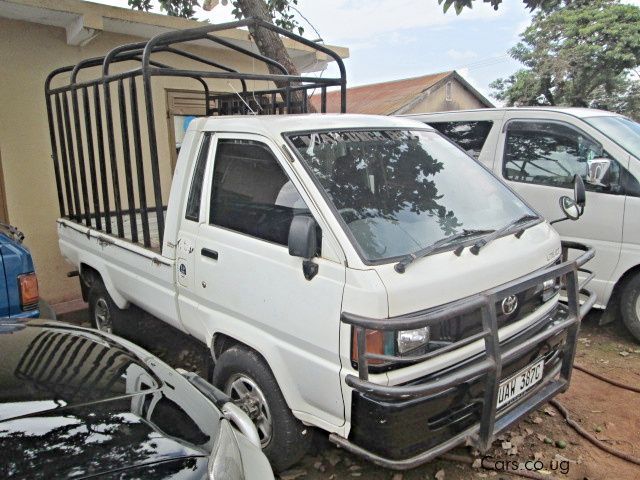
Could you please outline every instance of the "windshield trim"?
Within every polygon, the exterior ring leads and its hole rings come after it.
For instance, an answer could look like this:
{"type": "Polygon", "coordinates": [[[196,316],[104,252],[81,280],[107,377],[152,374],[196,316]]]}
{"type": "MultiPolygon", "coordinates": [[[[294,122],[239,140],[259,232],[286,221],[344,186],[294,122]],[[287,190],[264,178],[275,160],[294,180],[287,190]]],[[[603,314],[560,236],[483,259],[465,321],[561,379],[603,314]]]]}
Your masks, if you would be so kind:
{"type": "Polygon", "coordinates": [[[600,118],[606,118],[610,117],[617,118],[621,118],[630,121],[634,123],[639,123],[630,118],[623,115],[615,114],[617,115],[596,115],[582,118],[583,121],[590,127],[597,131],[607,139],[622,149],[622,150],[635,159],[640,160],[640,156],[638,156],[632,152],[618,141],[607,134],[595,125],[590,122],[589,119],[600,118]]]}
{"type": "MultiPolygon", "coordinates": [[[[503,185],[528,208],[540,218],[540,224],[545,221],[542,215],[509,186],[502,182],[496,177],[490,169],[464,151],[461,147],[434,128],[426,124],[419,126],[378,126],[356,127],[334,127],[330,128],[297,130],[282,132],[280,133],[291,152],[286,152],[296,157],[311,180],[352,245],[362,263],[366,266],[377,266],[391,264],[395,264],[406,257],[406,255],[399,255],[376,260],[371,260],[366,257],[365,253],[335,205],[331,198],[296,147],[292,143],[290,137],[294,135],[300,135],[316,133],[331,132],[338,130],[343,131],[369,131],[378,129],[393,130],[425,131],[435,133],[456,147],[467,156],[469,160],[479,165],[489,173],[495,180],[503,185]]],[[[452,251],[461,246],[467,247],[474,244],[478,238],[473,238],[439,248],[431,254],[437,254],[452,251]]],[[[512,234],[514,232],[505,232],[505,234],[498,237],[496,239],[512,234]]]]}

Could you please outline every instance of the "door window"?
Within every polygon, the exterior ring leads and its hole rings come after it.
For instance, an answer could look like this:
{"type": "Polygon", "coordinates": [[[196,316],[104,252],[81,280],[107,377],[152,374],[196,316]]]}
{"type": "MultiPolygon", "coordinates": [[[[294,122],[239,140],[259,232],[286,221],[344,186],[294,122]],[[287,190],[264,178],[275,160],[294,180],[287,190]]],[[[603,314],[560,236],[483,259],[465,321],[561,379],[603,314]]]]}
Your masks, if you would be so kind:
{"type": "Polygon", "coordinates": [[[201,199],[202,195],[202,189],[210,142],[212,134],[206,133],[204,136],[200,149],[194,170],[186,208],[185,218],[194,221],[199,221],[201,199]]]}
{"type": "Polygon", "coordinates": [[[259,142],[240,140],[223,140],[219,141],[215,158],[210,210],[210,223],[261,239],[287,246],[289,229],[294,215],[312,215],[305,203],[267,146],[259,142]]]}
{"type": "Polygon", "coordinates": [[[597,191],[616,191],[620,182],[620,165],[605,152],[600,145],[576,129],[559,123],[551,122],[515,121],[508,124],[503,167],[503,174],[506,179],[519,182],[540,184],[566,188],[572,188],[574,175],[578,174],[582,177],[588,190],[597,191]],[[595,185],[587,183],[588,162],[597,158],[606,158],[611,161],[607,186],[595,185]]]}
{"type": "Polygon", "coordinates": [[[493,121],[453,121],[451,122],[439,122],[429,123],[429,125],[436,129],[448,138],[457,144],[470,155],[476,159],[478,159],[485,142],[493,125],[493,121]]]}

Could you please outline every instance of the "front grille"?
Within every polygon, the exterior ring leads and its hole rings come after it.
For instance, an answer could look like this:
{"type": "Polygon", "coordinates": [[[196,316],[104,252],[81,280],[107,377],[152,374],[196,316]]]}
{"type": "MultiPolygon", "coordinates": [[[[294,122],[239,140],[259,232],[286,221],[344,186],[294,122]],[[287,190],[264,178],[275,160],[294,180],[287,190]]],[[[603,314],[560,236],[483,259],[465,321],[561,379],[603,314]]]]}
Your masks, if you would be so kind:
{"type": "MultiPolygon", "coordinates": [[[[430,327],[430,349],[435,350],[449,344],[457,342],[482,331],[482,322],[480,309],[453,318],[430,327]]],[[[514,323],[534,313],[551,299],[557,290],[543,290],[543,285],[538,285],[513,295],[517,305],[511,313],[507,309],[503,309],[503,298],[496,302],[497,326],[501,328],[514,323]]],[[[513,298],[510,303],[513,305],[513,298]]],[[[414,356],[416,352],[411,352],[414,356]]]]}

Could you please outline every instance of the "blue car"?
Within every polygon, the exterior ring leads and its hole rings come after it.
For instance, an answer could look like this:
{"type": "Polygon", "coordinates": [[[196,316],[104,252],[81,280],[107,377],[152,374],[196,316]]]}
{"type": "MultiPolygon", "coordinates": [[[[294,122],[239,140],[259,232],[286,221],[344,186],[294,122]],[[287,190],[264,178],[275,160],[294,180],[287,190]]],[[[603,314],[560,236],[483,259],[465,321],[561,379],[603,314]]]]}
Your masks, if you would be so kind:
{"type": "Polygon", "coordinates": [[[14,319],[39,317],[44,309],[47,313],[51,310],[41,302],[39,296],[38,283],[32,258],[28,249],[23,245],[24,235],[17,228],[10,225],[0,223],[0,263],[2,267],[0,274],[0,324],[3,318],[10,318],[14,319]]]}

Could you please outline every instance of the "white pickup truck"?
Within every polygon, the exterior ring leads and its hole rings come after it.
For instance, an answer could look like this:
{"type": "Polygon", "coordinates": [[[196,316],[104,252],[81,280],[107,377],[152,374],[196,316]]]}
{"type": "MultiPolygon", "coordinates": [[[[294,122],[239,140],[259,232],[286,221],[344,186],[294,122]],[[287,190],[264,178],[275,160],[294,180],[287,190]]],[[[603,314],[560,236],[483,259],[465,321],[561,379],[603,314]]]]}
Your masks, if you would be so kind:
{"type": "MultiPolygon", "coordinates": [[[[413,468],[466,441],[485,450],[500,431],[569,386],[580,320],[596,300],[578,281],[577,271],[594,253],[580,244],[561,243],[557,234],[537,213],[493,175],[428,126],[410,120],[358,115],[289,115],[223,116],[219,115],[193,120],[184,137],[166,207],[135,204],[113,210],[82,209],[64,202],[58,225],[60,250],[79,273],[95,327],[112,331],[131,319],[126,310],[135,305],[210,346],[214,365],[212,381],[232,397],[255,421],[264,451],[278,471],[296,462],[309,447],[311,426],[329,433],[331,441],[378,464],[395,469],[413,468]],[[579,258],[568,261],[568,249],[580,249],[579,258]],[[564,287],[568,304],[558,302],[564,287]],[[580,306],[580,293],[588,298],[580,306]]],[[[154,69],[147,57],[166,42],[174,48],[182,32],[158,36],[143,48],[141,76],[154,69]]],[[[71,83],[46,89],[54,120],[63,104],[55,99],[95,84],[71,83]]],[[[561,205],[567,216],[578,219],[584,207],[584,185],[576,178],[574,198],[564,197],[561,205]]],[[[54,121],[53,157],[59,171],[71,170],[70,154],[64,154],[54,121]]],[[[277,86],[269,99],[284,93],[285,111],[294,109],[290,93],[277,86]]],[[[263,100],[263,91],[241,97],[248,107],[263,100]]],[[[70,182],[73,197],[83,198],[82,188],[70,182]]],[[[121,79],[102,76],[95,88],[121,79]]],[[[65,194],[67,184],[63,178],[58,189],[65,194]]]]}

